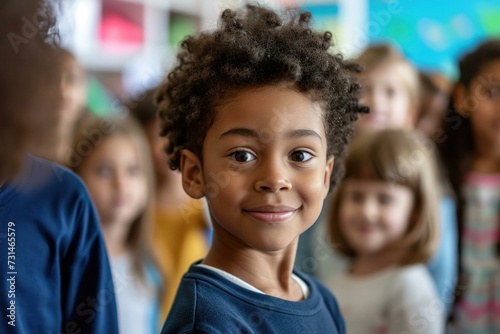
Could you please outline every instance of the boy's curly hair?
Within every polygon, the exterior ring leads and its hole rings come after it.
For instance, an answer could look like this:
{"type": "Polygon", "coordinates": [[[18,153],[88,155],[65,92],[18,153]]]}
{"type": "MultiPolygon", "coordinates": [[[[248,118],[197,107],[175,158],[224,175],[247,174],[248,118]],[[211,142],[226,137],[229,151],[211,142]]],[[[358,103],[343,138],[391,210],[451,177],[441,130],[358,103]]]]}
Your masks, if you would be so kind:
{"type": "Polygon", "coordinates": [[[325,130],[328,143],[327,154],[336,158],[331,179],[331,190],[343,173],[342,159],[353,131],[353,125],[360,112],[368,112],[368,108],[358,105],[358,94],[360,87],[354,76],[362,70],[356,62],[344,60],[341,54],[331,54],[332,36],[330,32],[321,33],[313,31],[310,25],[312,16],[307,12],[297,13],[290,12],[288,17],[282,18],[271,9],[248,4],[244,9],[237,11],[226,9],[220,17],[220,26],[217,30],[186,37],[181,44],[181,50],[178,55],[178,64],[169,74],[166,80],[157,91],[156,101],[162,125],[162,134],[170,139],[166,151],[171,156],[170,165],[171,169],[179,169],[181,149],[189,149],[202,158],[202,145],[207,132],[214,120],[216,108],[237,91],[261,86],[288,83],[320,103],[325,113],[325,130]]]}

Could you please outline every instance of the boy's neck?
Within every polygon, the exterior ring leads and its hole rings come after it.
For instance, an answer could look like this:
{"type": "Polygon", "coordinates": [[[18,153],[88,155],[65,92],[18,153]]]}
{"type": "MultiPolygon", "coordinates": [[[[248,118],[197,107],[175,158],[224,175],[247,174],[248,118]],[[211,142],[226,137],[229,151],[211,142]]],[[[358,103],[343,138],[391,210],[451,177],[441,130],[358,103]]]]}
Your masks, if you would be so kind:
{"type": "Polygon", "coordinates": [[[360,254],[355,257],[350,268],[350,274],[357,276],[367,276],[373,274],[390,267],[400,264],[404,257],[406,253],[403,251],[387,250],[374,254],[360,254]]]}
{"type": "Polygon", "coordinates": [[[237,277],[268,295],[287,300],[296,301],[302,300],[304,296],[302,291],[296,282],[291,276],[293,269],[298,239],[297,239],[284,250],[271,253],[265,253],[251,248],[241,249],[237,249],[229,245],[222,242],[214,235],[211,248],[202,263],[225,271],[237,277]]]}

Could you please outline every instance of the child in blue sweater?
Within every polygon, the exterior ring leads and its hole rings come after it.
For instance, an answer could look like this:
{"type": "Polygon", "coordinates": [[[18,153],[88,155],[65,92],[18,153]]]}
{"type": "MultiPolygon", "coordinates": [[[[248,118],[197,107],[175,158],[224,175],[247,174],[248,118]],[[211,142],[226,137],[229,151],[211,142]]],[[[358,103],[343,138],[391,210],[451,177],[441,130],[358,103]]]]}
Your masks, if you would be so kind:
{"type": "Polygon", "coordinates": [[[344,325],[335,299],[325,287],[309,276],[293,269],[299,236],[315,222],[321,210],[324,198],[342,174],[341,163],[358,114],[367,111],[356,102],[359,87],[353,76],[361,69],[331,50],[331,32],[319,33],[310,28],[311,14],[294,13],[284,18],[268,8],[247,6],[239,11],[225,10],[221,16],[219,29],[183,40],[178,64],[158,91],[157,98],[163,133],[168,139],[167,153],[171,156],[170,167],[181,171],[184,189],[193,198],[206,197],[214,229],[212,244],[206,258],[193,264],[184,277],[161,333],[344,333],[344,325]]]}
{"type": "Polygon", "coordinates": [[[51,9],[54,1],[46,0],[0,1],[0,69],[0,280],[0,333],[63,333],[67,334],[88,333],[118,334],[113,284],[106,251],[93,205],[81,180],[71,172],[53,163],[27,155],[26,150],[34,140],[41,141],[47,139],[39,136],[52,125],[51,115],[62,99],[58,95],[58,82],[55,70],[53,45],[47,39],[53,31],[54,20],[51,9]]]}

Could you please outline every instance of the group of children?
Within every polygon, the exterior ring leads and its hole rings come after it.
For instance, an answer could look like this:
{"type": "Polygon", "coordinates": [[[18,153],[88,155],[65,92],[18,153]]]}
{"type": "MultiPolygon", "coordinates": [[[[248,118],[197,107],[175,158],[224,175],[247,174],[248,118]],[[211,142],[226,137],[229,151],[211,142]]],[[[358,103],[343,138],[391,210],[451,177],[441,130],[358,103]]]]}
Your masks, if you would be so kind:
{"type": "MultiPolygon", "coordinates": [[[[71,102],[61,102],[65,130],[73,128],[71,137],[66,131],[53,132],[72,146],[68,157],[61,153],[61,146],[51,154],[39,151],[46,158],[65,163],[83,179],[97,213],[100,228],[85,189],[65,170],[29,157],[19,177],[7,180],[0,193],[0,213],[14,223],[31,220],[34,228],[18,238],[24,256],[39,254],[40,261],[23,265],[45,295],[56,289],[63,306],[62,316],[47,310],[47,332],[68,332],[68,326],[101,322],[87,332],[156,333],[206,333],[445,333],[500,333],[500,222],[500,40],[487,41],[461,59],[459,79],[445,110],[424,102],[420,77],[410,62],[394,48],[383,45],[371,46],[352,61],[332,50],[332,34],[312,30],[310,13],[291,12],[285,17],[266,7],[249,5],[237,11],[224,10],[218,28],[183,40],[176,65],[159,88],[126,103],[127,113],[105,118],[79,114],[71,102]],[[323,271],[315,278],[294,267],[300,236],[316,223],[321,228],[313,241],[324,240],[345,265],[323,271]],[[113,291],[104,307],[109,310],[91,318],[78,303],[106,289],[113,291]],[[72,216],[48,228],[22,209],[27,204],[39,208],[44,222],[72,216]],[[66,198],[56,180],[60,176],[71,185],[66,198]],[[55,207],[44,186],[48,187],[60,206],[55,207]],[[5,209],[17,191],[22,198],[5,209]],[[50,166],[58,170],[55,176],[46,177],[50,166]],[[100,276],[88,278],[97,267],[100,276]],[[114,324],[115,298],[118,324],[114,324]],[[49,328],[59,321],[61,328],[49,328]],[[40,178],[51,185],[40,185],[40,178]]],[[[83,72],[66,57],[60,88],[79,83],[83,72]]],[[[32,314],[19,307],[17,313],[20,329],[32,314]]],[[[17,276],[19,289],[33,290],[24,277],[17,276]]],[[[2,307],[8,308],[8,300],[2,295],[2,307]]],[[[41,146],[31,145],[30,150],[35,153],[41,146]]],[[[13,329],[1,322],[0,329],[13,329]]]]}

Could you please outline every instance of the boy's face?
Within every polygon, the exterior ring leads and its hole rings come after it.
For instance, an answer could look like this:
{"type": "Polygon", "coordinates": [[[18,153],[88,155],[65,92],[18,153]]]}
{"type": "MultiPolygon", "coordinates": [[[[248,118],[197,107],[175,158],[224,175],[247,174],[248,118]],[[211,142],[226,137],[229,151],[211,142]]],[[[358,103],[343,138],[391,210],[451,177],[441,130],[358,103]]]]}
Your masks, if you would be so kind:
{"type": "Polygon", "coordinates": [[[193,197],[206,196],[213,220],[216,237],[227,245],[231,245],[237,249],[248,248],[266,252],[282,250],[296,241],[298,236],[310,227],[320,214],[324,198],[327,195],[334,158],[326,158],[327,145],[321,108],[306,96],[287,87],[265,86],[261,88],[243,91],[216,109],[215,121],[207,133],[203,146],[203,164],[191,151],[184,151],[181,160],[184,188],[193,197]]]}

